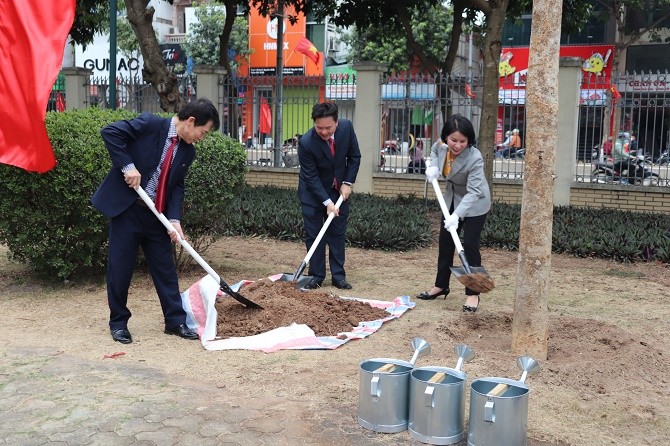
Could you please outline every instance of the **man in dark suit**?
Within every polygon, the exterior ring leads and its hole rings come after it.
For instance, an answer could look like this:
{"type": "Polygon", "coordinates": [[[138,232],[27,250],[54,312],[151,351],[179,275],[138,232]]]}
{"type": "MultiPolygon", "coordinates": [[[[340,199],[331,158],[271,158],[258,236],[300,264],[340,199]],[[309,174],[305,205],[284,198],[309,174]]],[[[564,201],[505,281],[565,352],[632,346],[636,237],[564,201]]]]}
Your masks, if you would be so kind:
{"type": "Polygon", "coordinates": [[[180,223],[186,174],[195,156],[194,143],[202,139],[209,131],[218,129],[220,123],[217,110],[207,98],[187,103],[172,119],[144,113],[134,119],[118,121],[102,129],[101,134],[112,161],[112,168],[90,200],[94,206],[109,218],[109,247],[107,277],[107,291],[110,314],[109,324],[112,337],[115,341],[127,344],[133,341],[127,326],[131,313],[127,306],[128,291],[134,270],[138,249],[141,245],[161,304],[165,322],[165,333],[188,339],[198,339],[198,335],[186,326],[186,314],[182,306],[177,274],[172,252],[172,242],[184,237],[180,223]],[[169,234],[160,221],[139,197],[134,189],[141,185],[150,197],[155,200],[157,209],[171,221],[176,231],[169,234]]]}
{"type": "Polygon", "coordinates": [[[313,278],[303,287],[307,289],[319,288],[325,278],[326,272],[325,253],[327,244],[329,248],[329,262],[333,285],[340,289],[352,289],[351,285],[347,282],[344,268],[345,256],[345,236],[349,212],[349,200],[360,164],[361,156],[357,139],[351,121],[344,119],[338,120],[338,106],[332,102],[316,103],[312,111],[314,126],[300,138],[298,151],[300,167],[298,194],[301,201],[307,248],[311,247],[329,214],[334,212],[335,216],[310,260],[308,273],[313,278]],[[340,195],[345,199],[338,210],[334,205],[340,195]]]}

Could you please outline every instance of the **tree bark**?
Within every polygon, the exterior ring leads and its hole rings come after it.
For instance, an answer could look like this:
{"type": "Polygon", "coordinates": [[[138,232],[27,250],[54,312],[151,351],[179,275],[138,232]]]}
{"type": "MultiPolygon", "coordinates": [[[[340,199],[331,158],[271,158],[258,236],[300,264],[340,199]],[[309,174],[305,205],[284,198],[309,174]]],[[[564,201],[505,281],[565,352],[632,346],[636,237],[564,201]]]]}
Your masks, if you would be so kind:
{"type": "Polygon", "coordinates": [[[532,356],[537,359],[547,359],[548,331],[548,300],[550,280],[552,236],[554,178],[558,132],[558,78],[562,1],[548,0],[535,0],[533,4],[528,76],[526,88],[526,151],[522,203],[517,284],[512,329],[512,353],[532,356]]]}
{"type": "Polygon", "coordinates": [[[219,65],[225,68],[229,74],[231,71],[230,62],[228,52],[230,37],[236,17],[237,5],[238,2],[234,0],[227,0],[223,3],[225,4],[226,15],[223,29],[219,37],[219,65]]]}
{"type": "Polygon", "coordinates": [[[482,110],[479,138],[477,145],[481,152],[484,159],[485,173],[488,184],[492,189],[493,160],[493,150],[497,125],[499,100],[498,99],[498,65],[502,46],[501,39],[509,0],[492,0],[480,6],[488,9],[481,10],[487,14],[487,26],[483,46],[483,87],[482,110]]]}
{"type": "Polygon", "coordinates": [[[164,62],[161,50],[152,25],[155,9],[151,7],[147,8],[149,0],[123,0],[126,6],[128,19],[137,37],[143,58],[143,79],[153,85],[159,96],[160,105],[162,110],[168,112],[177,112],[181,107],[183,101],[179,92],[179,87],[176,76],[168,70],[164,62]]]}

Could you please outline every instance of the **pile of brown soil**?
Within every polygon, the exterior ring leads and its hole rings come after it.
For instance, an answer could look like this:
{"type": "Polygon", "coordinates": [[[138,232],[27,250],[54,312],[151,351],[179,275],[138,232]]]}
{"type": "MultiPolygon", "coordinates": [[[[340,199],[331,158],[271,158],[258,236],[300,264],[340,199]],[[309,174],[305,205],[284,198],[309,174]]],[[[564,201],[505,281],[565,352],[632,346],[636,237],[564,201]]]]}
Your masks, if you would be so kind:
{"type": "Polygon", "coordinates": [[[331,292],[312,290],[299,290],[294,282],[272,281],[266,278],[245,286],[241,291],[246,298],[260,305],[264,309],[254,309],[245,307],[230,297],[217,298],[215,305],[217,313],[217,336],[221,338],[251,336],[294,323],[305,324],[313,330],[316,336],[335,336],[341,333],[350,331],[362,321],[371,321],[388,317],[389,313],[382,309],[373,307],[366,303],[354,300],[343,299],[331,292]]]}

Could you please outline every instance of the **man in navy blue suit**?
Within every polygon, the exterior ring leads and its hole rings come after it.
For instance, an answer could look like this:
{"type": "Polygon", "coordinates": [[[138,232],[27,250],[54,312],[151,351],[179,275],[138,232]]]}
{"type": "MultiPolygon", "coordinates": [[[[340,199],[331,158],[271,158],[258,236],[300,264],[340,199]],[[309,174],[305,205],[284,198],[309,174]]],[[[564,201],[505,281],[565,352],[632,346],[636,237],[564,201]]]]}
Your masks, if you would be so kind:
{"type": "Polygon", "coordinates": [[[218,129],[220,124],[218,113],[213,103],[205,98],[188,103],[173,118],[165,118],[145,112],[133,120],[122,120],[102,128],[101,135],[112,160],[112,168],[90,200],[94,206],[109,218],[109,247],[107,277],[107,291],[110,314],[109,326],[113,340],[126,344],[133,342],[127,324],[132,312],[127,308],[128,291],[135,266],[138,249],[141,246],[162,307],[165,323],[165,333],[188,339],[198,339],[198,335],[186,326],[186,314],[182,306],[176,269],[172,252],[172,243],[184,237],[180,223],[186,174],[195,156],[194,143],[201,140],[207,132],[218,129]],[[172,223],[177,232],[168,233],[160,221],[139,197],[134,189],[141,185],[153,200],[159,195],[156,206],[172,223]]]}
{"type": "Polygon", "coordinates": [[[361,155],[356,135],[350,120],[338,119],[338,106],[330,101],[313,105],[312,116],[314,126],[300,138],[298,151],[300,166],[298,193],[301,202],[307,249],[311,247],[329,214],[334,212],[335,216],[309,262],[309,274],[313,277],[303,288],[314,289],[321,286],[326,274],[325,251],[328,244],[329,252],[329,262],[333,285],[340,289],[352,289],[351,285],[347,282],[344,266],[345,260],[345,236],[349,213],[349,203],[348,199],[352,192],[359,168],[361,155]],[[336,210],[335,203],[341,194],[344,200],[340,207],[336,210]]]}

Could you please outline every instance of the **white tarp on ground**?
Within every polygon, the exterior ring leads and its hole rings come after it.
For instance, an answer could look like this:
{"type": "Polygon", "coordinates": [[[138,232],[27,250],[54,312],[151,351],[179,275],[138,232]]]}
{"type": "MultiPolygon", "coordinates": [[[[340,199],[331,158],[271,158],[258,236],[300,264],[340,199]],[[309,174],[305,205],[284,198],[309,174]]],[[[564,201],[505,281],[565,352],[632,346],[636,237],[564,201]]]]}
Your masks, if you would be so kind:
{"type": "MultiPolygon", "coordinates": [[[[203,347],[208,350],[222,350],[239,349],[256,350],[267,352],[290,349],[334,349],[346,343],[352,339],[360,339],[368,336],[378,330],[384,322],[397,318],[416,305],[406,296],[397,297],[392,301],[387,301],[342,297],[368,303],[372,306],[385,309],[390,315],[386,318],[374,321],[362,322],[350,332],[341,333],[337,336],[317,337],[311,328],[306,325],[295,323],[287,327],[281,327],[267,332],[252,336],[221,339],[216,339],[217,325],[217,313],[215,308],[216,296],[222,294],[218,285],[212,277],[208,275],[194,284],[182,294],[182,302],[187,314],[187,325],[199,334],[203,347]]],[[[252,281],[242,281],[230,287],[236,291],[252,281]]],[[[278,280],[281,274],[269,277],[273,280],[278,280]]]]}

